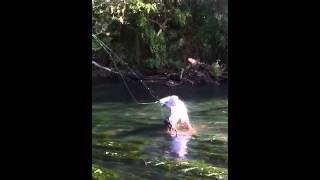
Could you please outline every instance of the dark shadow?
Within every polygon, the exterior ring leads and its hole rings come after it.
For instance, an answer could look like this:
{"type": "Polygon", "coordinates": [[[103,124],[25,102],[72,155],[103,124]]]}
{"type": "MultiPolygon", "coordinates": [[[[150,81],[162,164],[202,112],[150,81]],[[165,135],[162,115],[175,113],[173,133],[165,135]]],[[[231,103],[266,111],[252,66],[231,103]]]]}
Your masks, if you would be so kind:
{"type": "MultiPolygon", "coordinates": [[[[215,85],[194,86],[183,85],[172,88],[167,87],[162,84],[152,83],[147,83],[149,88],[154,91],[154,94],[161,98],[170,95],[174,94],[179,96],[183,100],[189,101],[187,100],[199,101],[206,100],[212,98],[227,98],[228,92],[228,86],[227,84],[219,86],[215,85]]],[[[129,94],[122,81],[117,82],[99,83],[93,83],[92,90],[92,102],[133,102],[132,98],[129,94]]],[[[146,102],[154,101],[154,100],[143,86],[138,82],[133,82],[129,81],[128,84],[130,89],[134,95],[139,101],[146,102]]]]}

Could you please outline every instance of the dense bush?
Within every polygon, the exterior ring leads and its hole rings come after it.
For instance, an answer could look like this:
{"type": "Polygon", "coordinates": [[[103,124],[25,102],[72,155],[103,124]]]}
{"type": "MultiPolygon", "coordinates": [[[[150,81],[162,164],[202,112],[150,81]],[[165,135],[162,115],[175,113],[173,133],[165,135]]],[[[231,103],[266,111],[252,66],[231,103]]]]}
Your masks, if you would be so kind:
{"type": "MultiPolygon", "coordinates": [[[[142,71],[147,70],[157,73],[162,71],[173,70],[179,71],[182,67],[187,65],[187,57],[199,58],[203,62],[209,64],[215,63],[220,58],[222,63],[227,65],[228,59],[228,4],[227,0],[126,0],[93,0],[93,14],[92,18],[93,28],[93,33],[108,46],[126,62],[131,66],[134,66],[142,71]]],[[[93,39],[92,46],[93,55],[106,65],[111,62],[107,54],[103,55],[101,47],[93,39]]],[[[219,74],[215,70],[211,74],[219,74]]]]}

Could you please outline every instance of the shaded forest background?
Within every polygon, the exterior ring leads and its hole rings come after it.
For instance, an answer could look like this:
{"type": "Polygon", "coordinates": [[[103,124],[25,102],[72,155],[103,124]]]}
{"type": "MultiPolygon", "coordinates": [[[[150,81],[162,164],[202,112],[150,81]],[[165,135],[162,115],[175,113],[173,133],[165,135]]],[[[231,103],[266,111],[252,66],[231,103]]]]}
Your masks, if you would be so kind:
{"type": "MultiPolygon", "coordinates": [[[[92,33],[95,35],[113,51],[120,58],[114,59],[119,67],[124,69],[124,63],[144,75],[178,74],[187,73],[191,68],[200,70],[194,67],[195,64],[189,63],[188,58],[194,58],[198,64],[203,66],[209,76],[214,79],[218,79],[225,78],[228,68],[228,0],[118,0],[93,0],[92,33]]],[[[92,48],[93,60],[101,64],[110,68],[114,68],[109,56],[93,38],[92,40],[92,48]]],[[[93,70],[93,76],[107,76],[112,75],[95,68],[93,70]]],[[[189,73],[188,76],[199,76],[199,74],[189,73]]]]}

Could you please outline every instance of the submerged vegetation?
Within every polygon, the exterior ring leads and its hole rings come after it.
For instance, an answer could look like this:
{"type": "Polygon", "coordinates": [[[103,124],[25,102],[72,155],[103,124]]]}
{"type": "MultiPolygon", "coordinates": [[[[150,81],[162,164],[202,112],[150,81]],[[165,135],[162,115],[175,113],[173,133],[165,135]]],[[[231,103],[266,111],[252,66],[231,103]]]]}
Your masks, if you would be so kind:
{"type": "MultiPolygon", "coordinates": [[[[227,170],[223,168],[214,167],[206,163],[198,161],[188,161],[184,160],[182,161],[164,160],[160,161],[159,159],[155,161],[145,161],[144,168],[149,170],[153,169],[157,171],[161,171],[163,170],[171,172],[176,172],[175,176],[170,178],[173,179],[180,180],[197,179],[202,178],[200,179],[223,180],[228,180],[228,175],[227,170]]],[[[92,176],[93,180],[108,180],[119,179],[119,177],[114,171],[104,168],[100,167],[94,163],[92,166],[92,176]]],[[[145,172],[141,172],[142,179],[147,178],[154,178],[142,174],[145,172]]]]}
{"type": "MultiPolygon", "coordinates": [[[[186,159],[177,159],[171,153],[173,140],[164,136],[163,118],[170,112],[165,109],[161,110],[158,104],[142,106],[137,105],[129,100],[119,100],[123,92],[119,90],[121,83],[115,83],[119,85],[109,84],[100,85],[93,89],[93,94],[98,97],[93,98],[92,115],[92,162],[94,167],[92,171],[92,177],[103,179],[107,176],[109,177],[104,179],[139,179],[143,180],[156,179],[170,179],[174,180],[197,179],[228,179],[228,102],[225,96],[222,94],[218,96],[214,95],[222,93],[223,89],[213,89],[207,86],[194,88],[188,87],[190,89],[196,89],[196,91],[182,91],[186,94],[181,94],[185,99],[188,109],[192,125],[197,131],[187,143],[187,150],[186,159]],[[117,97],[115,100],[110,97],[117,97]],[[113,92],[109,94],[105,92],[113,92]],[[102,97],[102,93],[106,97],[102,97]]],[[[160,88],[156,91],[161,94],[160,88]]],[[[162,90],[168,89],[163,87],[162,90]]]]}
{"type": "MultiPolygon", "coordinates": [[[[182,160],[178,161],[171,159],[163,159],[159,160],[151,159],[144,159],[141,155],[141,151],[136,151],[139,149],[139,145],[130,144],[116,142],[112,141],[108,141],[98,146],[102,149],[93,152],[95,158],[116,162],[120,162],[124,161],[135,166],[139,166],[142,170],[149,171],[157,171],[175,172],[174,176],[167,175],[172,179],[207,179],[226,180],[228,176],[227,169],[213,166],[205,162],[196,160],[182,160]]],[[[92,178],[97,180],[108,179],[118,179],[118,174],[111,170],[101,167],[96,164],[93,164],[92,171],[92,178]]],[[[144,176],[144,172],[141,172],[141,178],[153,178],[146,174],[144,176]]],[[[216,159],[222,158],[221,156],[214,153],[210,153],[214,154],[216,159]]]]}
{"type": "MultiPolygon", "coordinates": [[[[180,143],[170,137],[165,136],[165,130],[163,126],[163,120],[170,112],[164,108],[160,109],[159,104],[145,105],[137,105],[130,100],[120,99],[125,91],[120,90],[122,83],[115,82],[96,86],[93,90],[94,95],[92,109],[92,162],[93,166],[92,175],[93,179],[135,179],[139,180],[160,179],[185,180],[192,179],[228,179],[228,140],[227,135],[228,119],[228,103],[223,94],[222,85],[217,89],[213,89],[208,86],[196,87],[197,88],[187,87],[190,89],[196,89],[196,91],[191,91],[185,90],[178,92],[185,100],[189,113],[192,125],[198,131],[187,141],[185,158],[177,158],[175,152],[180,152],[175,149],[176,145],[183,148],[183,143],[180,143]]],[[[157,88],[157,93],[161,94],[161,90],[166,91],[167,87],[157,88]]],[[[135,93],[145,94],[136,89],[135,93]]]]}
{"type": "MultiPolygon", "coordinates": [[[[181,75],[179,81],[192,83],[197,83],[194,78],[203,79],[212,79],[218,81],[227,78],[226,74],[228,65],[228,0],[188,0],[184,1],[178,0],[93,0],[93,14],[92,18],[93,28],[93,33],[115,53],[110,57],[93,38],[92,45],[93,59],[98,62],[108,67],[113,67],[111,60],[115,60],[119,67],[126,70],[126,64],[145,75],[155,75],[168,76],[175,73],[181,75]],[[193,58],[202,63],[205,68],[196,68],[187,61],[188,58],[193,58]],[[187,74],[191,70],[195,73],[187,74]],[[183,81],[184,75],[187,80],[183,81]]],[[[94,76],[112,76],[113,74],[94,69],[94,76]]]]}
{"type": "MultiPolygon", "coordinates": [[[[173,178],[170,174],[166,175],[172,179],[209,179],[226,180],[228,176],[228,173],[226,168],[214,166],[203,161],[195,160],[177,160],[170,158],[151,158],[142,150],[145,148],[145,144],[139,141],[130,143],[127,143],[115,140],[105,140],[100,142],[96,142],[93,146],[93,159],[97,159],[114,162],[125,162],[139,167],[147,172],[153,171],[176,172],[173,178]]],[[[201,143],[201,147],[197,146],[192,148],[203,155],[208,157],[210,161],[227,161],[228,157],[227,152],[220,146],[228,143],[218,138],[214,135],[209,135],[205,136],[201,135],[202,136],[196,136],[192,138],[196,143],[201,143]]],[[[92,174],[93,179],[118,179],[117,173],[109,169],[101,167],[93,163],[92,174]]],[[[141,177],[146,178],[153,178],[149,175],[142,175],[145,173],[141,171],[141,177]]]]}
{"type": "Polygon", "coordinates": [[[93,164],[92,167],[92,179],[95,180],[99,180],[118,179],[118,175],[111,170],[106,169],[99,166],[95,164],[93,164]]]}

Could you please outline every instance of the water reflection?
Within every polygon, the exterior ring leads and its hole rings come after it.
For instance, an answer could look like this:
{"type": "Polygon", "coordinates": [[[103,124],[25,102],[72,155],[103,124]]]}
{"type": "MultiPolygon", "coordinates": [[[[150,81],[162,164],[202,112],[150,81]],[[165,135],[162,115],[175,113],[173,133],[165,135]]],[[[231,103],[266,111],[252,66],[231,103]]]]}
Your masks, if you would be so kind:
{"type": "Polygon", "coordinates": [[[190,140],[192,136],[193,135],[184,134],[180,134],[177,136],[172,136],[171,144],[170,148],[170,152],[172,156],[178,159],[186,159],[187,151],[188,147],[188,143],[190,140]]]}
{"type": "MultiPolygon", "coordinates": [[[[202,179],[196,177],[200,174],[189,172],[189,165],[175,167],[180,170],[185,170],[189,173],[179,173],[186,176],[181,177],[166,168],[171,168],[170,164],[163,164],[155,165],[161,162],[169,163],[181,160],[187,160],[187,162],[206,163],[205,167],[209,166],[228,168],[228,146],[227,139],[220,142],[220,137],[228,138],[228,104],[227,95],[220,96],[221,93],[214,93],[221,88],[202,87],[191,89],[191,92],[184,89],[181,95],[178,91],[168,92],[163,88],[159,96],[166,96],[166,93],[177,94],[185,100],[193,127],[198,131],[191,136],[183,135],[184,132],[179,131],[178,137],[168,135],[163,124],[163,120],[166,114],[171,113],[166,109],[160,109],[158,104],[150,105],[136,105],[130,98],[123,84],[116,86],[112,84],[108,84],[100,88],[94,89],[92,111],[92,155],[93,163],[112,170],[119,175],[119,179],[202,179]],[[155,163],[154,165],[140,166],[141,159],[155,163]],[[119,146],[113,145],[103,142],[118,142],[119,146]],[[107,152],[118,153],[111,157],[107,152]]],[[[148,101],[144,96],[145,92],[134,91],[135,95],[141,93],[139,100],[148,101]]],[[[161,87],[152,89],[160,91],[161,87]]]]}

